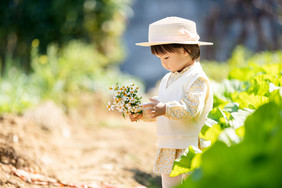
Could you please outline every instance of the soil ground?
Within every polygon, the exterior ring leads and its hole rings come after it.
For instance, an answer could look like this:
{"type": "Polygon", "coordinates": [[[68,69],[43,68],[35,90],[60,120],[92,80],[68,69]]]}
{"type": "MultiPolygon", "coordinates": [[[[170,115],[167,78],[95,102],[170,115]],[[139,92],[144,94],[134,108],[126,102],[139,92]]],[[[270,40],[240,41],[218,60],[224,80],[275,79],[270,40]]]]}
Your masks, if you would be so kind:
{"type": "Polygon", "coordinates": [[[124,119],[121,114],[114,112],[108,112],[105,106],[105,101],[99,99],[99,95],[85,95],[79,99],[79,105],[73,109],[69,109],[67,114],[62,111],[59,107],[52,102],[47,101],[34,108],[28,110],[22,115],[7,114],[0,116],[0,187],[41,187],[41,186],[30,184],[11,174],[10,167],[13,166],[19,169],[29,168],[40,174],[66,182],[73,183],[107,183],[118,187],[131,188],[141,186],[155,188],[160,187],[160,177],[153,174],[152,170],[156,152],[155,143],[155,133],[156,131],[154,123],[136,122],[132,123],[128,118],[124,119]]]}

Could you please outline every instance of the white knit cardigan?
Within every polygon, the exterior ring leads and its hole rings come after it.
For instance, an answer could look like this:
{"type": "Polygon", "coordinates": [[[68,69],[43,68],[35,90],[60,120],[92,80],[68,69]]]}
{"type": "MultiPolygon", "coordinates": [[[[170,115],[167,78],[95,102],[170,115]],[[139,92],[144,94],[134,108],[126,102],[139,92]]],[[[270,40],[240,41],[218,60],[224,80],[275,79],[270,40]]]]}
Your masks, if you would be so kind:
{"type": "Polygon", "coordinates": [[[201,77],[207,80],[209,95],[206,102],[204,108],[193,119],[189,119],[171,120],[164,116],[157,117],[157,147],[162,148],[169,148],[182,149],[186,148],[190,145],[198,146],[198,136],[203,125],[204,125],[207,115],[212,108],[213,102],[213,94],[210,84],[209,80],[202,68],[199,62],[195,62],[190,69],[185,72],[182,76],[172,83],[167,87],[166,86],[169,79],[171,73],[166,74],[162,80],[159,87],[159,95],[158,100],[164,103],[171,101],[179,101],[183,99],[186,91],[188,90],[197,79],[201,77]]]}

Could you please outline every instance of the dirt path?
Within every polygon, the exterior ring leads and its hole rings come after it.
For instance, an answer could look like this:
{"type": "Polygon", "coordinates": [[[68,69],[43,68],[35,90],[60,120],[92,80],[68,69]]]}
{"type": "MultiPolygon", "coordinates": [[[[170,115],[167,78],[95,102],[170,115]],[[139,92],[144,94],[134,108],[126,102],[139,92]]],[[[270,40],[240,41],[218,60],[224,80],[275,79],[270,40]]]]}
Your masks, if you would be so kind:
{"type": "Polygon", "coordinates": [[[57,178],[69,181],[87,182],[85,183],[104,181],[114,185],[118,185],[122,187],[131,187],[136,186],[140,183],[147,186],[153,184],[154,178],[152,175],[152,168],[155,154],[154,151],[154,132],[151,128],[152,125],[132,125],[125,121],[118,119],[115,120],[124,124],[124,126],[110,127],[89,127],[84,130],[81,130],[74,126],[71,132],[75,134],[70,139],[66,140],[60,144],[60,148],[63,148],[60,154],[60,161],[58,164],[58,160],[53,160],[55,164],[51,169],[57,178]]]}
{"type": "MultiPolygon", "coordinates": [[[[96,183],[103,182],[120,187],[131,188],[142,185],[147,187],[156,188],[160,186],[160,178],[152,174],[152,170],[155,154],[155,127],[153,123],[132,123],[128,119],[124,120],[120,114],[112,113],[94,108],[92,102],[86,103],[80,109],[70,112],[69,116],[64,116],[54,105],[52,107],[44,105],[31,111],[28,116],[3,116],[0,122],[0,143],[4,143],[8,146],[14,148],[15,153],[22,162],[16,165],[19,168],[29,167],[46,176],[55,178],[65,182],[96,183]],[[41,115],[34,115],[41,111],[41,115]]],[[[24,182],[18,178],[9,175],[5,166],[9,163],[1,160],[0,167],[0,183],[1,187],[38,187],[24,182]]],[[[4,155],[0,153],[0,157],[4,155]]]]}

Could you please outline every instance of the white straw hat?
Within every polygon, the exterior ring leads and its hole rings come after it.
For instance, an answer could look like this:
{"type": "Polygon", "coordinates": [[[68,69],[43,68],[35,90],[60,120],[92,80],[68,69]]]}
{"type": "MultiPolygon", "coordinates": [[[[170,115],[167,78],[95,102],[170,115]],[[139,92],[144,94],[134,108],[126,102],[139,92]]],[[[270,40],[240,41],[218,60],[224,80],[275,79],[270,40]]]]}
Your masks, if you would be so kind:
{"type": "Polygon", "coordinates": [[[168,17],[163,19],[162,19],[153,23],[149,25],[148,40],[148,42],[136,43],[136,45],[143,46],[149,46],[165,44],[177,43],[178,44],[188,44],[209,45],[213,45],[213,43],[209,42],[203,42],[199,41],[199,36],[196,30],[196,23],[190,20],[178,17],[168,17]]]}

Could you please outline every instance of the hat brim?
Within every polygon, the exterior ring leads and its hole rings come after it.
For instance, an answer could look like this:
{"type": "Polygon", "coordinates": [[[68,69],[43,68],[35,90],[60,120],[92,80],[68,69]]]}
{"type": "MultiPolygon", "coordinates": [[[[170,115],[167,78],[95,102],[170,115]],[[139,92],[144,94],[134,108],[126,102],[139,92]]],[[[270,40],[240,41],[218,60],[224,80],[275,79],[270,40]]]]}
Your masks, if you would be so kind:
{"type": "Polygon", "coordinates": [[[169,44],[191,44],[206,45],[213,45],[213,43],[209,42],[193,41],[176,42],[171,42],[162,41],[158,42],[147,42],[135,43],[136,45],[141,46],[152,46],[156,45],[169,44]]]}

